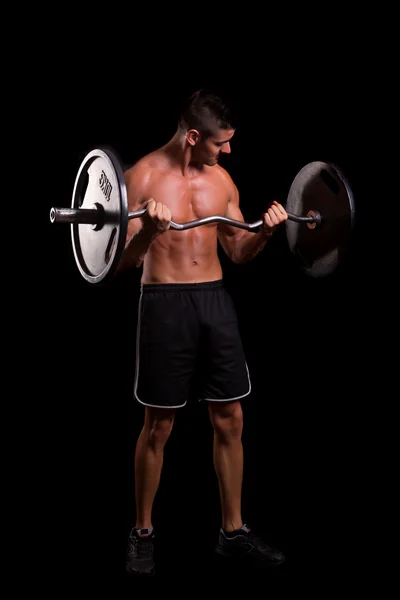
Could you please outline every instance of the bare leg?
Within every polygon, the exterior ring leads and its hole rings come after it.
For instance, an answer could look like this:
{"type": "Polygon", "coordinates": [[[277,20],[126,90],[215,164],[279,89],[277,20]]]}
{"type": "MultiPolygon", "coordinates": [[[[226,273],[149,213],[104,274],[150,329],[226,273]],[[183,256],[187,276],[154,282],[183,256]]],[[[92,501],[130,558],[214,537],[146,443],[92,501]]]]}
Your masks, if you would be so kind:
{"type": "Polygon", "coordinates": [[[243,427],[243,415],[240,403],[237,401],[229,403],[209,402],[209,412],[214,431],[214,466],[218,478],[221,502],[222,518],[222,527],[227,531],[233,531],[243,525],[241,513],[241,500],[243,473],[243,448],[241,439],[243,427]]]}
{"type": "Polygon", "coordinates": [[[152,509],[155,496],[159,485],[163,463],[164,447],[172,430],[175,413],[175,409],[163,409],[146,407],[144,425],[137,441],[135,456],[135,488],[136,510],[136,528],[152,528],[152,509]]]}

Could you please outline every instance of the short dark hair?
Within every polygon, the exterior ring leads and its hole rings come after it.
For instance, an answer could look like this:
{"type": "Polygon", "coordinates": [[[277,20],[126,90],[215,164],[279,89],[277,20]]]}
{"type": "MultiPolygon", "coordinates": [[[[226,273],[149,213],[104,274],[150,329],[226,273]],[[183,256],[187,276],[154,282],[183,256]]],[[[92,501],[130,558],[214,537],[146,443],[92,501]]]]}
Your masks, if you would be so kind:
{"type": "Polygon", "coordinates": [[[182,107],[178,121],[179,127],[186,129],[196,129],[205,137],[212,135],[216,128],[225,129],[236,129],[235,119],[230,108],[225,100],[217,93],[213,91],[205,89],[198,89],[190,95],[182,107]]]}

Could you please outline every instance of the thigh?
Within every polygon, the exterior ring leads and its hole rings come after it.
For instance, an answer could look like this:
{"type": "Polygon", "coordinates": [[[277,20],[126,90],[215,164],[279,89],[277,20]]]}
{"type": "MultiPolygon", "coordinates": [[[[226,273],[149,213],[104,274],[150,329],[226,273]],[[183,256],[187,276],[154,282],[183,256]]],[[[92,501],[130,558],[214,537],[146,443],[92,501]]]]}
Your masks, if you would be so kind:
{"type": "Polygon", "coordinates": [[[216,402],[238,400],[251,393],[251,383],[236,312],[232,299],[227,291],[223,288],[210,294],[203,308],[202,317],[204,348],[203,356],[205,360],[202,373],[202,388],[201,399],[216,402]]]}
{"type": "Polygon", "coordinates": [[[186,405],[196,356],[199,333],[199,328],[197,316],[189,297],[184,294],[179,294],[155,292],[142,295],[139,302],[139,313],[136,344],[136,362],[135,395],[138,401],[148,406],[177,408],[186,405]]]}

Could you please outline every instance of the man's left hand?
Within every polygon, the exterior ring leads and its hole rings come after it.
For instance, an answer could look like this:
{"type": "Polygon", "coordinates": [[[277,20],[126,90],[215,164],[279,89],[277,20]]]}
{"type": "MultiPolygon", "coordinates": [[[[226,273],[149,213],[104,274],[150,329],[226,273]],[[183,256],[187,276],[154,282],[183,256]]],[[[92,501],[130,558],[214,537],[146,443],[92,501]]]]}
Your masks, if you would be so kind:
{"type": "Polygon", "coordinates": [[[267,212],[263,216],[263,225],[266,231],[271,233],[278,225],[287,220],[288,216],[286,211],[280,203],[273,201],[272,205],[268,208],[267,212]]]}

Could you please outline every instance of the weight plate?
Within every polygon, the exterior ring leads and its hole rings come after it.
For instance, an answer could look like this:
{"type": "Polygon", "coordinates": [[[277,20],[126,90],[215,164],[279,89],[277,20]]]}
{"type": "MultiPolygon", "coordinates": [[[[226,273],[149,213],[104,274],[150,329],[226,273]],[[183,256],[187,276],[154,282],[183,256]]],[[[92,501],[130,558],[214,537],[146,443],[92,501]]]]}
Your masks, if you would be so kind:
{"type": "Polygon", "coordinates": [[[286,206],[286,211],[301,216],[312,215],[312,211],[318,211],[321,216],[321,224],[299,223],[289,219],[285,221],[288,244],[300,267],[306,274],[315,277],[321,277],[333,273],[345,258],[349,251],[352,231],[354,225],[355,209],[353,193],[348,182],[339,168],[329,162],[315,161],[304,166],[298,173],[293,181],[288,194],[286,206]]]}
{"type": "Polygon", "coordinates": [[[114,152],[107,148],[98,148],[90,151],[83,160],[76,176],[72,199],[72,208],[98,208],[103,215],[103,223],[99,226],[89,224],[75,223],[71,224],[72,245],[76,263],[81,274],[90,284],[104,283],[112,278],[120,260],[125,245],[128,222],[128,206],[126,186],[121,164],[114,152]]]}

